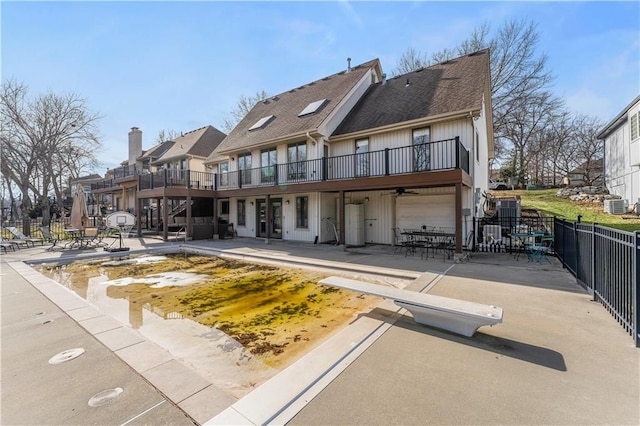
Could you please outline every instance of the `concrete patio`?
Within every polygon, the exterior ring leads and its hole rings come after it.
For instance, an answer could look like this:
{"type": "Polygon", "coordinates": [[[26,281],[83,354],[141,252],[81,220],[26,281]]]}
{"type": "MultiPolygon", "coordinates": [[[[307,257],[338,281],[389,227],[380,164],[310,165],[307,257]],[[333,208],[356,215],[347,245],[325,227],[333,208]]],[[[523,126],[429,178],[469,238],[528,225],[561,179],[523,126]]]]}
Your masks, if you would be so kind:
{"type": "MultiPolygon", "coordinates": [[[[334,246],[242,239],[188,242],[191,248],[259,261],[273,261],[364,273],[382,273],[413,280],[408,289],[503,307],[504,322],[493,327],[481,327],[473,337],[467,338],[416,324],[408,314],[389,301],[383,301],[372,312],[360,316],[348,328],[238,401],[227,396],[179,359],[104,315],[74,294],[31,270],[21,261],[54,258],[75,259],[105,253],[100,250],[46,250],[47,245],[2,254],[2,401],[1,424],[501,424],[640,424],[640,357],[632,339],[601,305],[594,301],[557,262],[537,264],[502,253],[478,253],[462,263],[394,254],[389,246],[374,246],[343,251],[334,246]],[[117,398],[95,408],[86,402],[102,391],[119,388],[123,390],[117,398]],[[73,348],[84,348],[84,355],[55,366],[47,362],[52,356],[73,348]]],[[[134,252],[181,245],[145,238],[129,238],[124,242],[134,252]]]]}

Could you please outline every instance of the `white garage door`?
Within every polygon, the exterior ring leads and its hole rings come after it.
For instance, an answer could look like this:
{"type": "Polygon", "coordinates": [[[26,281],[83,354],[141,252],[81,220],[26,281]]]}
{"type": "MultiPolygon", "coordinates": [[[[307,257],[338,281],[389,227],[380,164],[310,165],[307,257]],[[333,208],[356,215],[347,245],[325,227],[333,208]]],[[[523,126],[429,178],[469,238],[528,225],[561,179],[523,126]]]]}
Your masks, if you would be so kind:
{"type": "Polygon", "coordinates": [[[405,196],[396,197],[396,226],[402,229],[419,229],[423,226],[434,227],[442,227],[455,228],[455,195],[451,194],[445,195],[405,196]]]}

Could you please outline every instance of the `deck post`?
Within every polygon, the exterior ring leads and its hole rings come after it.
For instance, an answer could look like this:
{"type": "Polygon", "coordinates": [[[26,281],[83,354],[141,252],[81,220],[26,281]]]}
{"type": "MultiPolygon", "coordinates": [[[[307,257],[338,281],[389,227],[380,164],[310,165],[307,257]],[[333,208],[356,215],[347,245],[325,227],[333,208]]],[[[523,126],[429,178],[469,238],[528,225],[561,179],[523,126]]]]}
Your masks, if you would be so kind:
{"type": "Polygon", "coordinates": [[[162,217],[163,229],[162,231],[163,241],[168,241],[168,200],[166,196],[162,196],[162,217]]]}
{"type": "Polygon", "coordinates": [[[340,190],[339,193],[339,224],[338,222],[339,229],[340,247],[342,251],[346,251],[345,232],[345,191],[340,190]]]}
{"type": "Polygon", "coordinates": [[[192,222],[192,216],[191,195],[189,194],[186,199],[186,222],[185,237],[185,241],[188,240],[192,240],[192,231],[193,227],[192,222]]]}
{"type": "Polygon", "coordinates": [[[462,184],[458,182],[455,186],[455,249],[456,255],[461,255],[462,253],[463,238],[462,233],[462,207],[462,184]]]}

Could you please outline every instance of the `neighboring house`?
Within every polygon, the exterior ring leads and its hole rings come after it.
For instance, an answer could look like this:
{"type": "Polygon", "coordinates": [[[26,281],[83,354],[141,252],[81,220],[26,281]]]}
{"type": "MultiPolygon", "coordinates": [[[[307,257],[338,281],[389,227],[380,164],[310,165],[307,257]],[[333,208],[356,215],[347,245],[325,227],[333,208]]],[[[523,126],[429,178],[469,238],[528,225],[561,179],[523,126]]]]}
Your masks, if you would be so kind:
{"type": "Polygon", "coordinates": [[[601,186],[603,182],[603,175],[604,171],[603,166],[605,161],[601,158],[591,161],[586,161],[568,173],[566,183],[567,185],[576,187],[583,186],[601,186]]]}
{"type": "Polygon", "coordinates": [[[604,141],[604,178],[605,184],[610,193],[617,195],[626,201],[630,209],[636,204],[640,202],[640,96],[638,96],[608,124],[601,131],[597,137],[604,141]]]}
{"type": "Polygon", "coordinates": [[[151,197],[138,197],[138,189],[140,176],[147,178],[145,182],[156,177],[156,184],[160,184],[164,179],[177,180],[184,178],[187,171],[199,172],[203,173],[205,169],[203,162],[226,135],[212,126],[204,127],[185,133],[171,141],[164,141],[146,150],[142,151],[142,131],[136,127],[132,128],[128,135],[129,153],[129,159],[123,163],[121,167],[107,171],[105,178],[100,182],[92,186],[93,193],[99,196],[110,195],[113,206],[112,210],[119,210],[128,211],[135,214],[140,209],[136,208],[138,201],[143,209],[151,208],[151,197]]]}
{"type": "Polygon", "coordinates": [[[470,217],[482,214],[480,194],[488,188],[488,163],[493,154],[493,140],[489,56],[488,50],[484,50],[387,80],[377,59],[279,94],[256,104],[208,158],[206,164],[215,175],[212,194],[217,217],[225,214],[241,236],[316,242],[325,242],[336,238],[336,230],[341,244],[360,245],[366,243],[393,244],[393,228],[447,227],[455,232],[458,253],[470,228],[470,217]]]}
{"type": "Polygon", "coordinates": [[[70,192],[71,196],[69,199],[69,205],[62,206],[70,212],[71,206],[73,202],[73,197],[77,190],[77,186],[82,186],[87,204],[88,213],[90,216],[99,215],[99,207],[98,198],[93,195],[91,189],[92,189],[92,185],[103,180],[101,176],[97,174],[91,174],[91,175],[80,177],[71,181],[70,184],[70,192]]]}

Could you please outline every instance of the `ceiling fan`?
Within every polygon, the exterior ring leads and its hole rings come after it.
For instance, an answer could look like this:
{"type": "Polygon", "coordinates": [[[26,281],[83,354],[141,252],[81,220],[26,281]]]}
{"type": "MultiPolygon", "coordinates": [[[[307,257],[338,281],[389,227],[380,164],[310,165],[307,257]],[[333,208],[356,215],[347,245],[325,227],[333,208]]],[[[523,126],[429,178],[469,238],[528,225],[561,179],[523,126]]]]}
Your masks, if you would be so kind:
{"type": "Polygon", "coordinates": [[[387,194],[382,194],[385,195],[394,195],[399,196],[405,194],[415,194],[415,195],[419,194],[418,192],[414,191],[406,190],[406,189],[402,187],[399,187],[394,190],[390,192],[387,194]]]}

